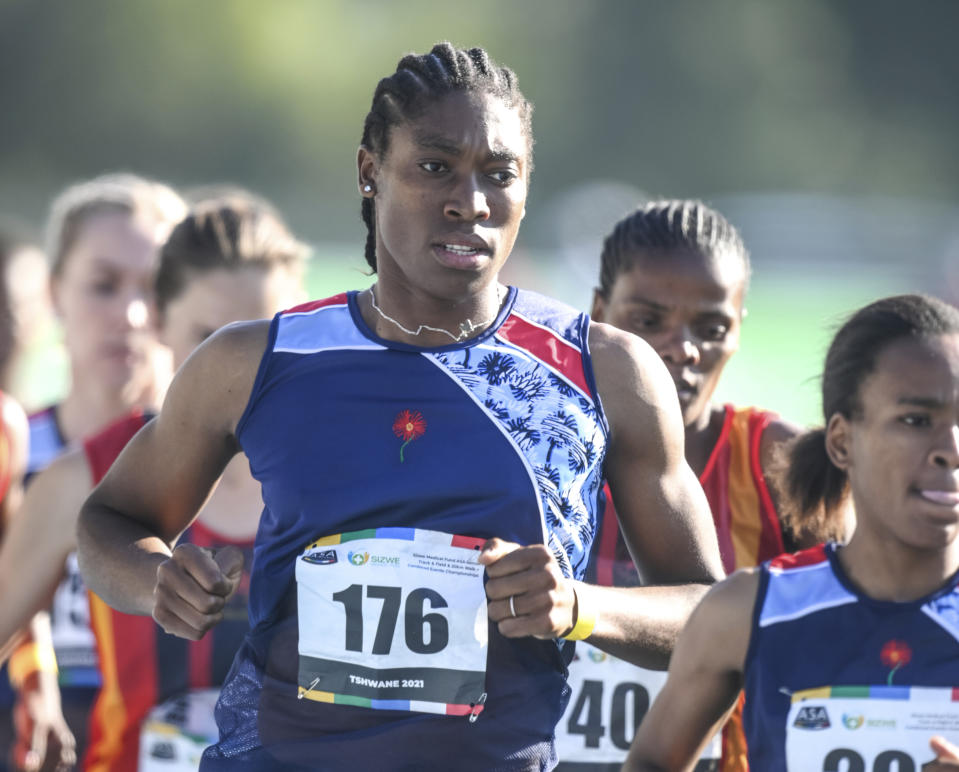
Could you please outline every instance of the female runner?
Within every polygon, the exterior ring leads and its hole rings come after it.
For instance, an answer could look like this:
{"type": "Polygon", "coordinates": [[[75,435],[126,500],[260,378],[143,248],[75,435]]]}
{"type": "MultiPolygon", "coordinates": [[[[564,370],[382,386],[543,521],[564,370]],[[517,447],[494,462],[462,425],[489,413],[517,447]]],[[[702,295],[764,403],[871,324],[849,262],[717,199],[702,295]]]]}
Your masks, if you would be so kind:
{"type": "MultiPolygon", "coordinates": [[[[150,300],[157,249],[186,210],[181,198],[168,186],[130,174],[109,174],[69,186],[53,201],[46,228],[46,250],[50,265],[50,294],[63,330],[70,380],[64,399],[30,415],[27,481],[68,447],[126,413],[131,407],[156,404],[170,376],[169,353],[157,343],[150,313],[150,300]]],[[[49,617],[44,611],[31,622],[31,637],[45,639],[52,637],[56,660],[39,640],[29,641],[12,657],[19,664],[11,678],[17,691],[15,744],[12,749],[15,766],[31,765],[38,756],[55,755],[59,744],[72,742],[71,731],[82,750],[87,713],[100,684],[86,592],[78,571],[74,553],[66,558],[64,577],[53,597],[49,617]]]]}
{"type": "MultiPolygon", "coordinates": [[[[175,365],[181,365],[197,345],[222,326],[237,319],[266,318],[301,299],[302,247],[273,212],[250,197],[234,195],[195,204],[161,249],[155,284],[160,339],[171,348],[175,365]]],[[[136,769],[141,728],[150,708],[171,699],[177,706],[160,714],[181,713],[182,730],[195,713],[188,691],[220,686],[246,630],[245,593],[231,603],[230,622],[219,627],[215,636],[190,646],[164,633],[149,619],[112,612],[97,596],[89,597],[103,683],[89,718],[89,744],[83,767],[92,770],[136,769]]],[[[0,641],[5,640],[46,603],[61,577],[64,558],[76,548],[76,518],[83,501],[130,438],[149,420],[149,414],[138,408],[97,435],[84,439],[83,447],[65,453],[34,478],[0,554],[0,594],[7,600],[0,609],[0,641]],[[41,541],[33,537],[38,530],[46,535],[41,541]]],[[[183,540],[208,548],[234,545],[249,553],[262,508],[259,486],[239,458],[226,469],[214,493],[183,540]]],[[[162,740],[174,750],[190,750],[191,742],[172,739],[176,722],[167,719],[162,740]]],[[[141,769],[149,768],[152,747],[146,747],[141,769]]],[[[202,709],[206,695],[199,692],[194,701],[202,709]]],[[[161,756],[166,769],[182,769],[161,756]]]]}
{"type": "MultiPolygon", "coordinates": [[[[781,521],[774,488],[769,483],[777,449],[801,430],[767,409],[714,402],[714,396],[725,368],[738,349],[751,270],[749,254],[737,229],[720,212],[696,200],[649,201],[619,221],[604,241],[591,316],[644,338],[662,359],[675,383],[685,427],[685,457],[706,491],[726,572],[754,566],[785,551],[818,543],[833,534],[791,534],[781,521]]],[[[635,729],[665,678],[664,672],[641,670],[588,649],[578,652],[571,666],[572,705],[557,730],[561,760],[602,769],[625,760],[635,729]]],[[[600,520],[591,573],[598,584],[633,587],[641,582],[620,532],[613,502],[608,502],[600,520]]],[[[723,728],[722,739],[706,749],[700,768],[736,772],[747,768],[740,707],[723,728]]]]}
{"type": "Polygon", "coordinates": [[[504,286],[497,280],[522,221],[531,169],[530,109],[512,72],[493,63],[482,49],[459,50],[443,43],[424,56],[410,55],[376,89],[357,158],[358,184],[368,234],[366,256],[378,277],[372,288],[309,303],[266,322],[230,326],[203,344],[177,375],[159,417],[136,436],[89,499],[79,522],[81,560],[92,589],[120,610],[152,615],[170,632],[197,639],[218,620],[239,574],[235,551],[206,552],[173,543],[194,516],[226,463],[242,449],[261,484],[266,507],[257,536],[249,602],[251,629],[216,706],[221,741],[205,753],[202,769],[392,768],[549,769],[555,762],[552,731],[564,707],[569,640],[587,637],[632,659],[662,666],[690,608],[722,570],[703,494],[682,456],[682,426],[671,383],[656,354],[635,337],[598,324],[550,299],[504,286]],[[617,496],[627,537],[651,586],[627,590],[581,584],[592,539],[600,480],[606,475],[617,496]]]}
{"type": "Polygon", "coordinates": [[[898,296],[877,301],[854,314],[837,333],[827,355],[823,378],[824,428],[806,433],[792,443],[783,488],[795,528],[820,527],[842,519],[844,498],[850,497],[858,522],[848,545],[828,544],[771,560],[759,568],[740,571],[709,592],[678,641],[665,688],[641,725],[625,768],[636,770],[689,770],[699,749],[728,713],[740,688],[745,688],[745,727],[751,768],[765,770],[934,770],[959,768],[959,702],[959,499],[959,309],[925,296],[898,296]]]}

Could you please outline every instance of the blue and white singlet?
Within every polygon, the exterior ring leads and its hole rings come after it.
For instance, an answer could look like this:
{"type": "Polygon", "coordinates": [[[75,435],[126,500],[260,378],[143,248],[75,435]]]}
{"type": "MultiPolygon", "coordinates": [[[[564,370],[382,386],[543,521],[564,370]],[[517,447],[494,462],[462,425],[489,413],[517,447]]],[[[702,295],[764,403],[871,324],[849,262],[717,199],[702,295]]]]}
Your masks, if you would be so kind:
{"type": "MultiPolygon", "coordinates": [[[[325,548],[343,538],[379,538],[388,533],[449,534],[480,539],[496,537],[526,545],[547,543],[567,577],[583,578],[594,534],[608,431],[597,395],[587,343],[589,317],[548,298],[511,288],[501,313],[487,331],[470,341],[429,349],[379,339],[362,320],[354,291],[277,314],[249,402],[235,433],[261,485],[265,506],[256,541],[250,591],[250,632],[225,683],[216,713],[222,740],[205,753],[202,770],[280,768],[542,770],[554,766],[553,730],[569,699],[565,676],[573,645],[560,640],[508,639],[486,622],[476,635],[486,643],[485,703],[474,717],[382,708],[385,701],[321,701],[301,682],[304,636],[323,638],[326,617],[299,620],[297,586],[302,576],[375,570],[378,542],[348,551],[325,548]]],[[[426,590],[416,589],[418,606],[399,588],[353,585],[367,628],[377,626],[373,653],[404,645],[415,652],[431,652],[439,628],[458,623],[437,618],[445,600],[432,600],[432,622],[422,627],[426,590]],[[395,638],[379,636],[393,592],[406,612],[391,611],[395,638]]],[[[409,584],[446,559],[417,555],[423,562],[409,584]]],[[[345,590],[335,593],[332,609],[351,614],[345,590]]],[[[456,669],[447,657],[441,667],[456,669]]]]}
{"type": "Polygon", "coordinates": [[[852,584],[842,569],[834,543],[775,558],[762,566],[746,663],[744,724],[752,770],[917,770],[933,757],[927,741],[934,734],[943,734],[955,741],[959,715],[959,573],[930,596],[911,602],[878,601],[866,596],[852,584]]]}

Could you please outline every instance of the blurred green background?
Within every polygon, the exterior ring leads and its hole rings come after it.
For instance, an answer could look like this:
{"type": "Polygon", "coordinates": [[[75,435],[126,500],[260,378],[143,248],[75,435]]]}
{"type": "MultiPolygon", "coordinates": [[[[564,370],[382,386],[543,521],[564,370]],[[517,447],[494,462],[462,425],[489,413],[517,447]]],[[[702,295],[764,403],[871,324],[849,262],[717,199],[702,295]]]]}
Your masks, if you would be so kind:
{"type": "MultiPolygon", "coordinates": [[[[721,387],[721,397],[771,407],[800,422],[816,421],[822,348],[840,317],[876,295],[919,289],[959,300],[959,99],[959,57],[954,53],[959,7],[955,0],[804,0],[800,3],[613,0],[494,0],[487,2],[379,2],[375,0],[153,0],[0,0],[0,214],[40,227],[51,196],[65,184],[106,171],[129,169],[183,186],[233,181],[272,199],[314,249],[309,284],[316,295],[366,285],[354,163],[361,127],[377,79],[391,73],[400,56],[446,38],[461,46],[480,45],[518,73],[523,90],[535,105],[536,168],[524,228],[506,278],[588,308],[602,237],[616,220],[646,197],[699,197],[718,207],[742,230],[755,266],[742,347],[721,387]]],[[[37,366],[36,401],[59,392],[64,376],[52,344],[37,366]]]]}

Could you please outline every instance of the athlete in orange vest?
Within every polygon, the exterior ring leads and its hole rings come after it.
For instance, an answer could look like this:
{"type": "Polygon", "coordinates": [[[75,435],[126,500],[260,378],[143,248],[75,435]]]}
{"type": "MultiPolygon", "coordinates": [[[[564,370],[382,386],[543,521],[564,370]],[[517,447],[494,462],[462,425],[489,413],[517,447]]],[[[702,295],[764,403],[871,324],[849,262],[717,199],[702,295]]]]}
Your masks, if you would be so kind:
{"type": "MultiPolygon", "coordinates": [[[[595,291],[591,317],[632,332],[646,340],[663,359],[676,385],[685,425],[685,456],[705,489],[714,519],[725,571],[754,565],[800,543],[783,529],[767,477],[778,445],[796,435],[799,430],[767,411],[712,403],[724,367],[737,350],[750,270],[748,254],[737,230],[719,213],[696,200],[651,202],[619,221],[605,241],[601,261],[600,285],[595,291]]],[[[560,761],[576,762],[575,770],[604,769],[624,760],[633,730],[665,679],[665,673],[643,672],[582,646],[571,668],[572,700],[558,728],[560,761]]],[[[605,585],[628,586],[640,583],[610,500],[602,520],[593,557],[594,582],[605,585]]],[[[739,710],[724,729],[723,737],[708,748],[698,769],[748,770],[739,710]]]]}

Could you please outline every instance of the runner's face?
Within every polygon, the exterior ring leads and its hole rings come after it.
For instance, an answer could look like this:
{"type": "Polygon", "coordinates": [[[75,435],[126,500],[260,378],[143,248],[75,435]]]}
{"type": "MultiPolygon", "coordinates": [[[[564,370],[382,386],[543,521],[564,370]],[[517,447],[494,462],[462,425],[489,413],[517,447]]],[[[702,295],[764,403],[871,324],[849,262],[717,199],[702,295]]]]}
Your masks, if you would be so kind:
{"type": "Polygon", "coordinates": [[[281,267],[269,269],[252,266],[232,270],[221,268],[190,276],[182,293],[168,302],[163,312],[161,322],[161,340],[172,349],[175,368],[179,368],[196,347],[221,327],[234,321],[270,318],[278,311],[294,305],[302,299],[298,276],[292,271],[281,267]]]}
{"type": "Polygon", "coordinates": [[[116,389],[151,379],[156,342],[152,316],[152,282],[157,249],[164,233],[122,213],[104,213],[93,216],[83,224],[59,274],[51,282],[54,304],[64,328],[65,344],[74,374],[103,381],[107,388],[116,389]]]}
{"type": "Polygon", "coordinates": [[[904,339],[893,343],[878,357],[876,369],[860,387],[861,416],[848,420],[838,416],[830,420],[827,443],[835,462],[848,471],[859,526],[884,538],[891,538],[914,548],[937,550],[951,543],[959,532],[959,334],[917,339],[904,339]],[[847,433],[838,453],[829,439],[842,438],[843,431],[847,433]]]}
{"type": "Polygon", "coordinates": [[[387,154],[379,159],[362,147],[359,154],[360,185],[370,184],[374,190],[377,248],[377,270],[380,282],[393,282],[413,293],[449,301],[460,301],[493,282],[513,247],[524,211],[527,192],[529,150],[518,111],[496,97],[456,92],[429,106],[420,117],[391,128],[387,154]]]}
{"type": "Polygon", "coordinates": [[[595,295],[592,316],[599,321],[605,322],[640,336],[654,348],[667,366],[676,387],[686,426],[693,426],[708,413],[709,405],[726,364],[738,348],[745,286],[744,264],[738,255],[706,256],[697,252],[684,250],[657,254],[638,252],[631,257],[632,268],[617,275],[608,299],[595,295]]]}

